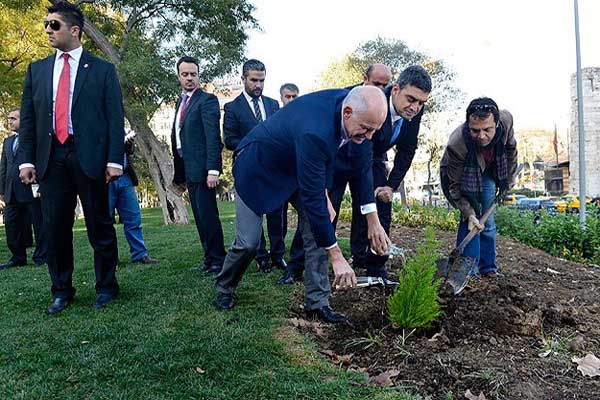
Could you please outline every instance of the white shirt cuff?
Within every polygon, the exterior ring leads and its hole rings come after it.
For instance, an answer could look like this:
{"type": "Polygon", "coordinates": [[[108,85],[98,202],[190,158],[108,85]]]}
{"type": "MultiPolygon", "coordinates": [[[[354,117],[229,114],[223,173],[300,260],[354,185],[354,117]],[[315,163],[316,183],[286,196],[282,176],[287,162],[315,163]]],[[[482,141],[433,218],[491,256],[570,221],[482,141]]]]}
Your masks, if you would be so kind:
{"type": "Polygon", "coordinates": [[[217,178],[220,174],[218,170],[208,170],[208,175],[217,176],[217,178]]]}
{"type": "Polygon", "coordinates": [[[34,164],[28,163],[24,163],[19,165],[19,170],[20,170],[24,168],[35,168],[34,164]]]}
{"type": "Polygon", "coordinates": [[[368,203],[370,204],[361,205],[361,214],[364,215],[372,213],[377,211],[376,203],[368,203]]]}
{"type": "Polygon", "coordinates": [[[324,248],[327,250],[329,250],[339,245],[338,244],[336,241],[333,245],[326,247],[324,248]]]}
{"type": "Polygon", "coordinates": [[[108,164],[107,162],[107,167],[110,167],[119,169],[123,170],[123,166],[121,164],[113,163],[109,162],[108,164]]]}

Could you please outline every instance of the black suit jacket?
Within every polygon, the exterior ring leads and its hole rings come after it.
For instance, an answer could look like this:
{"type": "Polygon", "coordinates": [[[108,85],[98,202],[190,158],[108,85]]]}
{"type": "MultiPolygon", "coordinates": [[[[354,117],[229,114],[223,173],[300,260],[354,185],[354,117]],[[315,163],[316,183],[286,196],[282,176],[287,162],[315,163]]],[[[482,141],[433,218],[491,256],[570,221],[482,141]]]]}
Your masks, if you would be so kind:
{"type": "Polygon", "coordinates": [[[13,144],[17,136],[16,134],[8,137],[4,140],[2,152],[0,159],[0,195],[5,195],[5,202],[8,203],[14,200],[23,203],[32,201],[33,199],[31,187],[23,184],[19,177],[19,171],[15,156],[12,150],[13,144]]]}
{"type": "MultiPolygon", "coordinates": [[[[259,122],[256,118],[254,111],[248,103],[242,92],[238,97],[224,106],[224,118],[223,129],[225,145],[227,149],[234,151],[238,146],[240,142],[259,122]]],[[[266,96],[262,96],[263,103],[266,114],[266,119],[272,116],[275,112],[279,110],[279,103],[275,100],[266,96]]]]}
{"type": "MultiPolygon", "coordinates": [[[[124,114],[120,86],[114,65],[83,51],[78,67],[71,108],[71,117],[77,158],[85,175],[92,179],[103,179],[108,162],[122,165],[124,150],[124,114]]],[[[53,77],[55,54],[29,64],[25,79],[21,107],[20,132],[20,143],[17,157],[19,164],[30,163],[35,165],[38,180],[43,180],[47,169],[51,150],[53,130],[53,77]]]]}
{"type": "MultiPolygon", "coordinates": [[[[175,129],[176,115],[173,121],[171,139],[174,158],[174,183],[179,184],[186,182],[199,183],[205,181],[209,169],[222,172],[222,161],[221,154],[223,147],[220,134],[220,110],[218,100],[216,96],[197,89],[189,100],[184,114],[183,125],[180,131],[180,135],[183,157],[179,156],[176,146],[176,133],[175,129]]],[[[175,113],[179,112],[180,99],[177,103],[175,113]]]]}
{"type": "Polygon", "coordinates": [[[376,131],[372,138],[373,154],[374,161],[388,160],[386,154],[388,150],[395,146],[396,152],[394,159],[394,165],[388,177],[388,184],[393,190],[397,190],[401,182],[404,178],[411,164],[418,146],[418,136],[421,120],[425,107],[411,120],[404,120],[398,136],[393,143],[391,142],[393,131],[392,132],[391,113],[389,107],[389,101],[391,94],[392,86],[388,86],[384,91],[388,104],[388,111],[386,119],[380,130],[376,131]]]}

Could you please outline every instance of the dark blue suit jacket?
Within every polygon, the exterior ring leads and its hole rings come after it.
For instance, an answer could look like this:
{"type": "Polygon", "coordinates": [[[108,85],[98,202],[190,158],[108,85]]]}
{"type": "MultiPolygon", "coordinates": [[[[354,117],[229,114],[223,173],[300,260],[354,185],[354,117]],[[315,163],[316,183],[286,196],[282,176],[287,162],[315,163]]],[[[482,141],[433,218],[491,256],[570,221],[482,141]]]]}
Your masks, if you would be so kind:
{"type": "Polygon", "coordinates": [[[404,120],[398,136],[394,142],[391,143],[392,133],[391,113],[389,109],[389,101],[392,87],[390,86],[384,90],[388,104],[388,114],[382,128],[375,133],[372,140],[373,152],[373,159],[376,161],[388,160],[386,154],[388,150],[395,146],[396,152],[394,159],[394,165],[388,177],[388,184],[393,190],[397,190],[406,173],[410,167],[418,145],[418,136],[421,120],[425,107],[410,121],[404,120]]]}
{"type": "Polygon", "coordinates": [[[341,142],[341,104],[349,91],[340,89],[320,91],[302,96],[290,103],[254,129],[241,141],[236,152],[233,172],[236,190],[248,207],[258,214],[265,214],[273,211],[282,206],[295,192],[299,191],[301,201],[310,223],[312,231],[318,246],[327,247],[336,243],[335,233],[329,218],[325,194],[328,178],[332,177],[335,157],[341,142]]]}
{"type": "MultiPolygon", "coordinates": [[[[175,127],[176,115],[172,127],[171,140],[174,159],[174,182],[178,184],[186,182],[198,183],[205,181],[209,170],[222,171],[222,161],[221,154],[223,146],[221,139],[219,126],[220,112],[218,100],[216,96],[197,89],[191,97],[185,110],[183,124],[180,133],[183,157],[180,157],[176,149],[176,134],[175,127]]],[[[175,109],[178,113],[181,99],[179,99],[175,109]]]]}
{"type": "MultiPolygon", "coordinates": [[[[77,71],[71,108],[71,117],[77,158],[84,173],[91,179],[103,179],[108,162],[122,165],[124,150],[124,112],[119,82],[114,65],[83,51],[77,71]]],[[[22,96],[20,126],[20,142],[17,157],[19,164],[30,163],[35,165],[38,181],[44,179],[51,152],[53,129],[53,72],[56,53],[48,57],[30,64],[26,74],[22,96]]]]}
{"type": "Polygon", "coordinates": [[[13,135],[8,137],[4,140],[2,152],[0,159],[0,195],[5,195],[5,202],[8,203],[14,200],[21,203],[31,202],[33,199],[32,191],[31,187],[22,183],[19,177],[19,170],[15,155],[12,150],[16,135],[13,135]]]}
{"type": "MultiPolygon", "coordinates": [[[[224,117],[223,128],[224,140],[226,148],[233,151],[236,149],[240,142],[259,122],[256,118],[253,110],[248,103],[242,92],[238,97],[224,106],[224,117]]],[[[263,104],[265,108],[266,115],[266,119],[270,118],[275,112],[279,110],[279,104],[276,100],[262,95],[263,104]]]]}

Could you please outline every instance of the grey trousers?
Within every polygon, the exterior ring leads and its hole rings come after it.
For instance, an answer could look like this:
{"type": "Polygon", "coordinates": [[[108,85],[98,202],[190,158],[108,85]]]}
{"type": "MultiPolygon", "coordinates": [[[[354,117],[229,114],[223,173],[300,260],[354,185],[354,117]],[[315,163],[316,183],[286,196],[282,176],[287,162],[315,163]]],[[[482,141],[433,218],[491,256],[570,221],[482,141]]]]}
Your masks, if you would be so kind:
{"type": "MultiPolygon", "coordinates": [[[[251,264],[256,252],[260,239],[262,228],[262,216],[255,213],[247,207],[239,195],[235,198],[236,208],[236,237],[226,256],[221,273],[217,276],[215,286],[218,293],[234,293],[247,268],[251,264]]],[[[308,310],[316,309],[329,305],[329,299],[331,291],[328,275],[328,268],[329,262],[325,249],[317,246],[310,228],[309,222],[299,201],[299,197],[295,195],[290,201],[298,213],[298,222],[304,242],[305,260],[305,305],[308,310]]]]}

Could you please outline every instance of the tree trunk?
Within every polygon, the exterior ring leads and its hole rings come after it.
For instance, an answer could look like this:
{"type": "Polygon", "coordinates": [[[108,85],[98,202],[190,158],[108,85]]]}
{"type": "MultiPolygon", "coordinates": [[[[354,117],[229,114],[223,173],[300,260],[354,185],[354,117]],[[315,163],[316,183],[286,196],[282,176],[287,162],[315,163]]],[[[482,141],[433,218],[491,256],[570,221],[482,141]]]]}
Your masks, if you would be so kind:
{"type": "Polygon", "coordinates": [[[152,177],[156,191],[159,197],[163,214],[163,220],[165,224],[188,224],[189,220],[186,205],[182,198],[169,189],[169,185],[172,183],[174,170],[173,167],[172,157],[168,150],[168,146],[158,140],[147,123],[144,118],[132,114],[126,109],[126,116],[132,128],[137,134],[136,139],[136,143],[148,165],[149,171],[152,177]]]}
{"type": "Polygon", "coordinates": [[[407,197],[404,179],[403,179],[400,184],[399,188],[401,200],[401,204],[404,206],[407,206],[407,197]]]}

